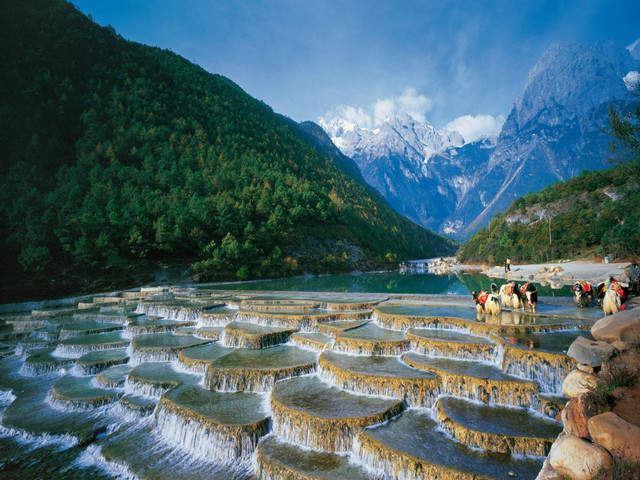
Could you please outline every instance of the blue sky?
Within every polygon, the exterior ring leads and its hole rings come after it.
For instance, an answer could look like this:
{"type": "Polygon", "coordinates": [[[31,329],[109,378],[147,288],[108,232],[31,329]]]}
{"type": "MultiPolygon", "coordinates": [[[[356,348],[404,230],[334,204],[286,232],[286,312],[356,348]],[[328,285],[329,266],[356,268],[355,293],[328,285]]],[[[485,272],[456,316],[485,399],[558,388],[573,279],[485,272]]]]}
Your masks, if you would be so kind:
{"type": "Polygon", "coordinates": [[[374,127],[385,116],[404,110],[440,129],[451,122],[475,135],[482,130],[497,129],[526,84],[528,72],[551,43],[578,42],[591,45],[601,38],[609,38],[627,46],[640,37],[640,0],[575,0],[499,1],[465,0],[456,1],[306,0],[71,0],[80,10],[102,25],[111,25],[126,39],[169,49],[206,69],[230,78],[250,94],[297,121],[344,116],[365,126],[374,127]]]}

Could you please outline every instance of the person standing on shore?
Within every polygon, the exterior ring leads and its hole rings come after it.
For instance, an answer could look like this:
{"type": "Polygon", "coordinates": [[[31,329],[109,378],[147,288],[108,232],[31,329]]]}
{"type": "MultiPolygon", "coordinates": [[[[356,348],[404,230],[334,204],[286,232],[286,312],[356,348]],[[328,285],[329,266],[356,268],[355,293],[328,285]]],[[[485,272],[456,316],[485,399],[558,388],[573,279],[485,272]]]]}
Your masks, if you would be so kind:
{"type": "Polygon", "coordinates": [[[506,258],[505,263],[505,273],[508,273],[506,272],[510,271],[511,263],[510,259],[508,258],[506,258]]]}

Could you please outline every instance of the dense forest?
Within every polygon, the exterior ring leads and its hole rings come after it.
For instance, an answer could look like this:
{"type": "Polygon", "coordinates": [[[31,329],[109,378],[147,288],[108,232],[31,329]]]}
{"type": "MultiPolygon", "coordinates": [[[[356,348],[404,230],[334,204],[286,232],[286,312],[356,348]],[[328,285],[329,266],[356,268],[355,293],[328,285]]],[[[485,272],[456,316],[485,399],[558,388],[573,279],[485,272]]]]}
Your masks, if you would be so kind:
{"type": "Polygon", "coordinates": [[[529,194],[514,201],[504,213],[496,215],[491,221],[489,227],[480,229],[459,251],[459,260],[466,261],[501,263],[508,257],[518,262],[542,262],[583,257],[640,257],[640,154],[640,104],[634,112],[623,112],[622,116],[614,109],[610,110],[610,134],[612,138],[611,157],[616,166],[603,171],[582,173],[569,181],[556,183],[539,192],[529,194]]]}
{"type": "Polygon", "coordinates": [[[3,292],[26,279],[57,279],[59,289],[67,279],[75,289],[73,278],[116,278],[125,286],[128,272],[152,268],[154,262],[181,262],[192,267],[201,280],[245,279],[379,267],[406,258],[421,258],[453,252],[455,245],[396,214],[378,194],[364,184],[349,159],[334,156],[312,138],[309,126],[300,126],[274,112],[226,78],[209,73],[171,52],[126,41],[110,27],[101,28],[64,0],[4,0],[0,6],[0,206],[3,292]]]}

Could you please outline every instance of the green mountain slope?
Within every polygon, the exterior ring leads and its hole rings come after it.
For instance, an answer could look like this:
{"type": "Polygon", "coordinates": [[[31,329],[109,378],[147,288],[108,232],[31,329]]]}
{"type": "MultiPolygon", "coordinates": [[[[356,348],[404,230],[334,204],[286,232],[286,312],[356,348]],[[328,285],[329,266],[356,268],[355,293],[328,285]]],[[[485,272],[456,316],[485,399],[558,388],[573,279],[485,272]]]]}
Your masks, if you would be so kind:
{"type": "Polygon", "coordinates": [[[374,267],[396,259],[427,257],[451,252],[454,244],[395,214],[382,198],[364,185],[346,160],[335,157],[305,129],[278,115],[223,76],[212,75],[171,52],[126,41],[108,27],[102,29],[63,0],[4,0],[0,7],[0,222],[6,235],[1,237],[3,278],[15,280],[23,271],[43,278],[63,272],[81,271],[86,276],[121,274],[160,260],[193,263],[203,279],[237,279],[270,277],[306,272],[340,271],[374,267]]]}
{"type": "Polygon", "coordinates": [[[527,195],[516,200],[505,212],[494,217],[489,228],[481,228],[461,249],[458,256],[461,261],[500,263],[508,257],[518,262],[544,262],[575,257],[614,254],[625,256],[640,256],[640,159],[635,159],[626,164],[596,172],[584,172],[569,181],[556,183],[539,192],[527,195]]]}

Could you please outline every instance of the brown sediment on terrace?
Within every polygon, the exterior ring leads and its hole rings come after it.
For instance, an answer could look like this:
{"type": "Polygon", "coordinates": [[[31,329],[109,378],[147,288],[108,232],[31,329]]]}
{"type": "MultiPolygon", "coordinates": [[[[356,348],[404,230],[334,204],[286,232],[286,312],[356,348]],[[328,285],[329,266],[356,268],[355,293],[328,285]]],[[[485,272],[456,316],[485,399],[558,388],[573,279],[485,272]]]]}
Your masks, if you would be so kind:
{"type": "Polygon", "coordinates": [[[318,324],[318,332],[329,336],[334,337],[346,331],[360,327],[367,324],[371,320],[367,319],[357,320],[342,320],[326,322],[318,324]]]}
{"type": "Polygon", "coordinates": [[[333,347],[334,350],[360,355],[399,355],[409,350],[410,344],[404,332],[393,330],[384,329],[372,323],[369,323],[361,327],[348,330],[339,334],[336,338],[333,347]]]}
{"type": "MultiPolygon", "coordinates": [[[[445,316],[421,316],[393,314],[382,312],[374,307],[374,322],[382,327],[397,330],[405,331],[411,328],[454,329],[462,330],[478,336],[487,336],[492,333],[509,334],[536,332],[548,332],[568,329],[567,323],[559,319],[554,323],[533,323],[536,318],[532,319],[530,324],[509,324],[489,323],[481,321],[445,316]]],[[[582,324],[571,324],[571,328],[582,328],[582,324]]]]}
{"type": "Polygon", "coordinates": [[[256,450],[257,472],[258,477],[264,480],[316,480],[320,478],[328,480],[368,480],[372,478],[365,470],[352,464],[346,456],[325,452],[302,449],[292,444],[283,441],[274,435],[268,435],[261,440],[256,450]]]}
{"type": "Polygon", "coordinates": [[[446,329],[437,329],[413,328],[406,331],[406,335],[411,345],[411,350],[421,354],[464,359],[472,359],[490,361],[494,354],[495,344],[486,338],[468,334],[454,330],[446,329]]]}
{"type": "Polygon", "coordinates": [[[178,358],[179,364],[189,372],[204,373],[209,365],[217,358],[223,355],[230,353],[233,349],[225,346],[217,342],[214,342],[204,345],[187,348],[180,351],[178,358]]]}
{"type": "Polygon", "coordinates": [[[119,365],[107,368],[96,375],[96,382],[106,388],[115,388],[124,386],[127,377],[133,367],[127,364],[119,365]]]}
{"type": "Polygon", "coordinates": [[[453,440],[438,428],[435,420],[419,410],[409,410],[383,425],[364,430],[358,437],[354,449],[354,453],[358,459],[373,468],[383,472],[386,478],[401,478],[411,480],[420,480],[436,478],[440,480],[495,480],[507,478],[506,473],[512,470],[521,479],[533,480],[537,475],[542,465],[542,461],[530,459],[517,459],[508,454],[489,453],[475,451],[453,440]]]}
{"type": "Polygon", "coordinates": [[[561,423],[553,420],[537,418],[525,410],[519,409],[481,405],[453,397],[441,397],[437,404],[437,415],[440,426],[450,433],[458,442],[473,448],[480,448],[484,451],[506,453],[514,455],[523,455],[546,456],[558,434],[562,431],[561,423]]]}
{"type": "Polygon", "coordinates": [[[405,402],[410,406],[420,406],[429,407],[433,405],[440,390],[440,379],[433,373],[410,368],[395,357],[378,357],[354,356],[337,353],[333,351],[328,351],[321,354],[319,358],[319,376],[344,389],[370,395],[377,395],[395,397],[405,402]]]}
{"type": "Polygon", "coordinates": [[[21,369],[21,373],[25,375],[32,376],[42,375],[48,373],[56,371],[62,368],[69,368],[75,364],[76,360],[75,358],[65,358],[52,355],[56,348],[52,347],[50,348],[39,349],[29,351],[27,356],[21,369]]]}
{"type": "Polygon", "coordinates": [[[269,419],[261,410],[262,397],[256,394],[244,393],[222,393],[205,390],[196,384],[175,389],[162,396],[158,405],[155,421],[156,426],[167,440],[184,448],[189,448],[194,434],[201,436],[203,441],[207,441],[208,445],[204,444],[200,452],[192,452],[211,460],[221,460],[228,461],[242,457],[247,457],[253,453],[260,438],[269,432],[269,419]],[[192,431],[187,437],[175,435],[174,427],[177,422],[182,424],[181,432],[192,431]]]}
{"type": "Polygon", "coordinates": [[[235,321],[225,326],[223,342],[226,346],[233,347],[256,348],[263,348],[279,344],[288,342],[290,336],[298,330],[296,328],[288,327],[264,326],[246,322],[239,322],[235,321]]]}
{"type": "Polygon", "coordinates": [[[355,310],[333,311],[320,309],[301,312],[291,311],[271,312],[263,311],[243,310],[241,309],[238,314],[239,319],[246,322],[253,322],[269,326],[291,327],[298,330],[311,331],[319,331],[319,326],[324,323],[345,320],[354,321],[367,320],[371,317],[371,310],[355,310]]]}
{"type": "Polygon", "coordinates": [[[204,380],[205,389],[221,391],[241,391],[264,392],[270,391],[278,380],[315,372],[317,365],[317,355],[313,352],[307,351],[294,346],[284,345],[263,349],[238,349],[217,358],[207,368],[204,380]]]}
{"type": "Polygon", "coordinates": [[[333,343],[334,339],[330,336],[315,332],[296,332],[290,336],[290,343],[294,345],[306,348],[309,348],[315,351],[321,352],[331,347],[333,343]]]}
{"type": "Polygon", "coordinates": [[[127,377],[126,383],[145,395],[158,396],[162,393],[177,387],[185,383],[194,383],[194,376],[173,370],[169,362],[155,362],[151,363],[142,363],[131,370],[127,377]]]}
{"type": "Polygon", "coordinates": [[[114,349],[116,350],[101,350],[87,353],[78,359],[76,364],[82,375],[94,375],[103,370],[116,365],[126,364],[129,360],[129,357],[126,350],[114,349]]]}
{"type": "Polygon", "coordinates": [[[254,310],[267,312],[272,311],[278,312],[285,311],[297,311],[316,310],[321,307],[319,303],[308,300],[284,299],[280,300],[268,299],[249,299],[241,301],[240,305],[240,310],[254,310]]]}
{"type": "Polygon", "coordinates": [[[509,375],[492,365],[472,361],[432,357],[421,355],[414,352],[410,352],[403,355],[403,360],[412,367],[429,371],[438,375],[441,380],[441,393],[452,395],[479,401],[485,403],[491,403],[515,406],[524,406],[529,407],[535,404],[536,396],[539,391],[538,383],[509,375]]]}
{"type": "Polygon", "coordinates": [[[115,331],[123,330],[125,326],[116,324],[96,321],[92,321],[90,322],[80,322],[63,325],[59,333],[59,340],[64,340],[68,338],[77,337],[83,335],[112,332],[115,331]]]}
{"type": "Polygon", "coordinates": [[[196,336],[212,340],[219,340],[224,330],[224,327],[202,327],[193,332],[196,336]]]}
{"type": "Polygon", "coordinates": [[[81,409],[81,410],[98,407],[112,402],[117,397],[118,392],[114,390],[94,387],[91,383],[92,377],[83,377],[65,376],[58,380],[53,386],[50,393],[51,398],[55,404],[60,404],[75,409],[81,409]]]}
{"type": "Polygon", "coordinates": [[[367,426],[381,423],[399,414],[404,408],[401,400],[385,399],[353,394],[323,383],[315,376],[304,376],[278,382],[272,392],[271,399],[273,431],[285,439],[312,448],[332,452],[347,452],[351,450],[355,436],[367,426]]]}

